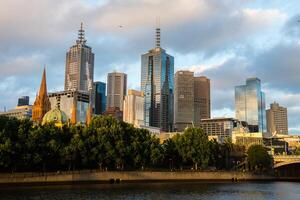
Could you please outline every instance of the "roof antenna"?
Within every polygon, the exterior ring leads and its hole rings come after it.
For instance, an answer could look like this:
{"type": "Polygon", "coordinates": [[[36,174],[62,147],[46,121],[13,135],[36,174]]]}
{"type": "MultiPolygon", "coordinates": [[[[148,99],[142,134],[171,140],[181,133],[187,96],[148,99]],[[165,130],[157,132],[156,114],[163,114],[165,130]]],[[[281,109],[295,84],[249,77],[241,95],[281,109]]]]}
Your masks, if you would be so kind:
{"type": "Polygon", "coordinates": [[[81,22],[80,29],[79,31],[78,29],[78,40],[76,41],[78,45],[79,44],[85,44],[86,40],[85,39],[85,31],[83,29],[83,22],[81,22]]]}
{"type": "Polygon", "coordinates": [[[158,16],[156,19],[156,45],[155,43],[156,47],[156,48],[160,48],[161,33],[160,26],[160,19],[158,16]]]}

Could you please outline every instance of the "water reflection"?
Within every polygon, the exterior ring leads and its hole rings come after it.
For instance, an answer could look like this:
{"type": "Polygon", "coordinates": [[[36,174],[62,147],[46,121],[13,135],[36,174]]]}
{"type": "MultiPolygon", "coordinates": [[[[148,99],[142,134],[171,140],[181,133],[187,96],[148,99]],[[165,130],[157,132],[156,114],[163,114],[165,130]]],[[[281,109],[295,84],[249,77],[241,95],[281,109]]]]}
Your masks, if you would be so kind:
{"type": "Polygon", "coordinates": [[[237,200],[241,199],[246,200],[275,200],[279,199],[290,200],[300,199],[300,191],[299,189],[300,183],[286,182],[270,182],[266,183],[158,183],[120,184],[116,185],[102,184],[90,184],[67,186],[46,186],[24,187],[10,187],[0,187],[0,199],[41,199],[45,200],[56,199],[58,200],[63,199],[65,200],[70,199],[78,200],[85,199],[133,199],[142,200],[146,199],[165,200],[163,199],[170,200],[200,199],[211,200],[219,199],[226,200],[237,200]]]}

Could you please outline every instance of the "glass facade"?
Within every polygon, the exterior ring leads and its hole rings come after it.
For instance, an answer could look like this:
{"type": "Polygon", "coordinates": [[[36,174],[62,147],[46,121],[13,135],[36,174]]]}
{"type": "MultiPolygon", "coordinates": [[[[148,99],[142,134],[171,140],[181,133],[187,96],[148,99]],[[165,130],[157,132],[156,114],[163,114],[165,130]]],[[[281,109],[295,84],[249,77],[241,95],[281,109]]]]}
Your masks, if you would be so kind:
{"type": "Polygon", "coordinates": [[[103,114],[105,112],[106,104],[106,83],[100,82],[94,82],[94,101],[94,114],[103,114]]]}
{"type": "Polygon", "coordinates": [[[265,96],[264,92],[261,91],[261,81],[257,78],[250,78],[246,80],[246,85],[238,86],[235,87],[235,102],[236,118],[240,120],[240,121],[244,121],[248,123],[249,128],[251,132],[264,132],[266,131],[265,96]]]}
{"type": "Polygon", "coordinates": [[[159,47],[149,51],[148,53],[142,55],[141,60],[141,89],[144,93],[145,97],[144,110],[144,115],[145,125],[148,126],[158,127],[163,131],[172,131],[173,127],[173,105],[174,97],[173,99],[174,81],[174,58],[166,53],[164,49],[159,47]]]}

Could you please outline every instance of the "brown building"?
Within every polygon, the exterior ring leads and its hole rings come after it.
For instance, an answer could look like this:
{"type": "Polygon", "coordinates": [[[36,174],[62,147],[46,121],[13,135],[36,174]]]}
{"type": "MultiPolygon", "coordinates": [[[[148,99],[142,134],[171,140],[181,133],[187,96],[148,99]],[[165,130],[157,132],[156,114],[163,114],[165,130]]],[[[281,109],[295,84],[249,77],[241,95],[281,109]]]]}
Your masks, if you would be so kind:
{"type": "Polygon", "coordinates": [[[211,117],[211,108],[210,89],[210,79],[204,76],[199,76],[201,77],[194,77],[194,122],[198,124],[199,123],[201,122],[201,119],[207,119],[211,117]]]}
{"type": "Polygon", "coordinates": [[[51,105],[49,99],[47,95],[46,74],[46,73],[45,69],[44,69],[41,83],[39,92],[37,96],[36,97],[34,104],[32,108],[32,120],[36,122],[42,122],[43,116],[51,109],[51,105]]]}
{"type": "Polygon", "coordinates": [[[287,108],[281,107],[278,103],[274,102],[275,103],[270,104],[270,110],[269,108],[266,112],[267,124],[267,132],[270,134],[288,134],[288,125],[287,112],[287,108]]]}
{"type": "Polygon", "coordinates": [[[103,115],[107,116],[111,116],[119,120],[120,121],[124,120],[123,119],[123,113],[120,109],[119,107],[111,107],[107,108],[103,115]]]}
{"type": "Polygon", "coordinates": [[[175,130],[180,131],[184,130],[187,126],[191,126],[193,124],[198,125],[201,123],[201,119],[210,119],[210,80],[204,76],[198,77],[194,77],[194,73],[189,71],[180,70],[176,72],[174,80],[174,122],[175,130]]]}
{"type": "Polygon", "coordinates": [[[123,108],[123,102],[126,95],[127,85],[127,76],[125,73],[115,72],[111,72],[113,73],[108,73],[107,80],[107,100],[106,104],[107,108],[112,107],[118,107],[122,112],[123,108]]]}

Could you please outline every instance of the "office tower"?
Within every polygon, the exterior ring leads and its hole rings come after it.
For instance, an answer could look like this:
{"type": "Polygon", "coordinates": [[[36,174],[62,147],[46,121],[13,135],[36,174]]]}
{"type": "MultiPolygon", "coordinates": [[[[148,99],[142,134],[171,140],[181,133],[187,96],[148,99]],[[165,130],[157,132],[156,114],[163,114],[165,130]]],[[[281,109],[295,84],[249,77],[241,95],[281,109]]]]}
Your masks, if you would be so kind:
{"type": "Polygon", "coordinates": [[[23,96],[19,98],[18,101],[17,107],[18,106],[25,106],[29,105],[29,96],[23,96]]]}
{"type": "Polygon", "coordinates": [[[163,131],[172,131],[173,127],[173,120],[174,114],[173,110],[174,102],[173,96],[174,84],[174,59],[172,55],[167,54],[165,50],[160,46],[160,28],[156,28],[156,47],[148,51],[148,53],[141,55],[141,89],[144,93],[145,97],[144,108],[144,115],[145,125],[148,126],[158,127],[163,131]]]}
{"type": "Polygon", "coordinates": [[[91,47],[87,46],[86,43],[82,22],[81,27],[78,34],[78,39],[75,45],[73,45],[67,53],[66,56],[65,80],[65,91],[71,90],[88,91],[92,90],[93,83],[94,61],[94,55],[92,51],[91,47]]]}
{"type": "Polygon", "coordinates": [[[174,104],[174,124],[177,131],[182,131],[188,126],[194,125],[199,126],[201,122],[201,119],[210,119],[210,80],[203,76],[198,77],[194,77],[194,73],[189,71],[177,71],[175,75],[174,104]]]}
{"type": "Polygon", "coordinates": [[[47,95],[46,75],[46,73],[45,68],[42,75],[42,79],[39,92],[37,96],[36,97],[34,104],[32,108],[32,120],[36,122],[42,122],[43,116],[50,110],[51,106],[49,99],[47,95]]]}
{"type": "Polygon", "coordinates": [[[85,123],[87,118],[87,113],[89,108],[90,102],[90,96],[88,92],[80,91],[61,91],[63,92],[59,92],[49,93],[49,99],[51,103],[51,109],[53,109],[57,108],[62,111],[66,114],[68,119],[70,119],[72,124],[74,124],[78,122],[82,122],[85,123]]]}
{"type": "Polygon", "coordinates": [[[105,111],[106,107],[106,83],[100,82],[94,82],[94,88],[93,86],[94,93],[93,98],[94,96],[94,111],[93,113],[98,115],[103,113],[105,111]]]}
{"type": "Polygon", "coordinates": [[[288,123],[287,112],[287,108],[281,107],[278,103],[274,102],[275,103],[270,104],[270,110],[269,108],[266,112],[267,122],[267,132],[270,134],[288,134],[288,123]]]}
{"type": "Polygon", "coordinates": [[[194,121],[194,73],[189,71],[178,71],[175,73],[174,86],[174,126],[175,130],[179,131],[183,131],[186,127],[191,126],[194,121]]]}
{"type": "Polygon", "coordinates": [[[127,86],[127,76],[125,73],[115,72],[111,72],[113,73],[109,73],[107,79],[107,104],[106,106],[107,108],[112,107],[118,107],[122,112],[123,108],[123,104],[124,98],[126,94],[127,86]]]}
{"type": "Polygon", "coordinates": [[[236,118],[241,121],[244,121],[248,123],[249,129],[252,132],[266,132],[265,103],[265,94],[261,90],[261,83],[260,79],[256,78],[248,78],[246,81],[246,85],[236,86],[235,89],[235,106],[236,118]]]}
{"type": "Polygon", "coordinates": [[[197,124],[201,122],[201,119],[209,119],[211,116],[211,108],[210,89],[210,79],[204,76],[199,76],[201,77],[194,77],[194,122],[197,124]]]}
{"type": "Polygon", "coordinates": [[[128,90],[128,94],[126,95],[124,100],[123,117],[123,121],[133,124],[136,127],[140,127],[140,125],[144,125],[144,96],[143,92],[134,90],[128,90]]]}

